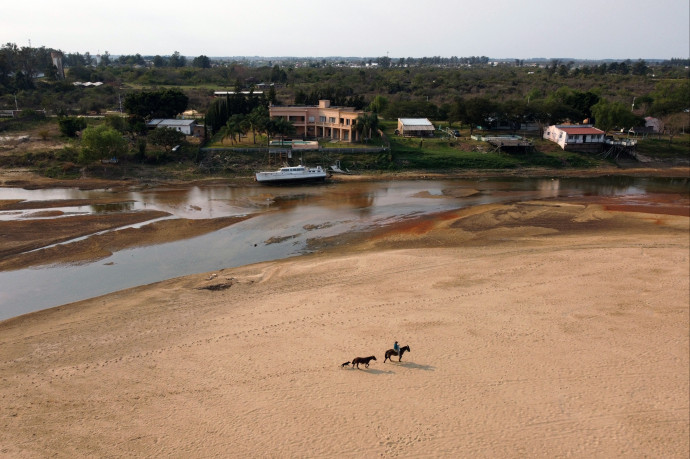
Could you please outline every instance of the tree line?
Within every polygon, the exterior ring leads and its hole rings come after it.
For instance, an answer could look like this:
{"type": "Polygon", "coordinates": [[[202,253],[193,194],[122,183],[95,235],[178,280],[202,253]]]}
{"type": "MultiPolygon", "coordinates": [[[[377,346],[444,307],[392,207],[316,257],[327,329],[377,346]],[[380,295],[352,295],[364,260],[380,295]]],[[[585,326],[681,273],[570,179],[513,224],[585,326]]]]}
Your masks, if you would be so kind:
{"type": "MultiPolygon", "coordinates": [[[[321,58],[317,67],[302,65],[294,58],[288,66],[270,63],[259,67],[237,62],[221,62],[202,55],[190,60],[175,52],[152,63],[153,56],[134,55],[114,57],[104,52],[96,66],[94,55],[67,52],[63,58],[66,68],[66,81],[57,81],[48,48],[30,48],[7,44],[0,47],[0,108],[19,108],[46,109],[51,113],[70,114],[119,110],[120,101],[133,90],[120,88],[131,85],[153,88],[162,86],[179,88],[189,98],[188,105],[203,113],[215,110],[212,87],[249,90],[259,83],[274,83],[266,97],[270,103],[315,105],[321,99],[329,99],[334,104],[366,109],[378,98],[386,99],[388,111],[376,103],[377,114],[385,117],[416,116],[450,122],[459,117],[458,101],[488,98],[496,104],[515,107],[522,103],[529,108],[523,118],[529,120],[532,107],[547,104],[553,117],[564,110],[554,110],[553,98],[574,109],[572,120],[594,119],[592,111],[561,97],[563,92],[593,94],[601,99],[631,107],[635,113],[646,116],[666,116],[688,108],[688,71],[683,65],[688,59],[673,59],[664,62],[612,61],[589,64],[578,62],[553,60],[541,66],[531,67],[518,60],[509,65],[492,66],[486,57],[453,58],[377,59],[379,67],[352,67],[321,58]],[[78,88],[71,85],[75,81],[101,81],[106,84],[98,88],[78,88]]],[[[515,108],[496,110],[500,113],[514,113],[515,108]]],[[[233,110],[233,114],[248,114],[251,110],[233,110]]],[[[225,124],[225,122],[211,122],[216,130],[225,124]]]]}

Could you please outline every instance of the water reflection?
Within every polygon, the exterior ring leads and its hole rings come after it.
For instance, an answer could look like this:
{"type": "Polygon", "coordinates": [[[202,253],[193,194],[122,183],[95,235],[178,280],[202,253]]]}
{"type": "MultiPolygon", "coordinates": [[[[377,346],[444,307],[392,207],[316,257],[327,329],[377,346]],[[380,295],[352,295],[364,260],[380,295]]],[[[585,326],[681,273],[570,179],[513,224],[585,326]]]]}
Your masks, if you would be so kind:
{"type": "MultiPolygon", "coordinates": [[[[248,215],[253,217],[218,231],[187,240],[121,251],[99,262],[77,266],[61,266],[0,273],[0,319],[126,288],[193,273],[288,257],[303,253],[319,245],[313,242],[349,233],[366,233],[388,224],[475,205],[523,200],[593,196],[619,196],[629,199],[675,200],[680,196],[687,200],[690,186],[687,179],[657,179],[626,177],[603,177],[591,179],[564,178],[544,179],[416,180],[386,182],[338,183],[307,187],[215,186],[172,187],[140,191],[80,190],[28,190],[0,188],[0,200],[46,201],[64,199],[107,199],[112,203],[59,209],[74,213],[126,212],[144,209],[166,211],[174,218],[193,219],[248,215]]],[[[18,219],[27,213],[8,210],[0,213],[0,219],[18,219]]]]}

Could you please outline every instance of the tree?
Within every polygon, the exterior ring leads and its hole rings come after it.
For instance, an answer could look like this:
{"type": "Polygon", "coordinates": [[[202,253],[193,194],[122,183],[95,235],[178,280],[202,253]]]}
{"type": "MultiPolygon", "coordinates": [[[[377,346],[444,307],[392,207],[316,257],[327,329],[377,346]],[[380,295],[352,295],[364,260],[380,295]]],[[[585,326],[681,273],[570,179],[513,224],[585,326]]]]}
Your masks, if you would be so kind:
{"type": "Polygon", "coordinates": [[[229,136],[234,144],[235,138],[240,137],[246,133],[249,129],[249,125],[244,115],[238,114],[233,114],[228,120],[225,126],[221,130],[223,140],[229,136]]]}
{"type": "Polygon", "coordinates": [[[479,97],[475,98],[469,99],[466,102],[466,120],[470,127],[470,136],[473,132],[473,128],[480,125],[485,126],[489,124],[491,117],[495,116],[498,107],[493,101],[486,97],[479,97]]]}
{"type": "Polygon", "coordinates": [[[288,136],[294,134],[296,130],[293,124],[286,119],[281,117],[278,118],[270,119],[266,126],[267,132],[270,137],[275,134],[281,135],[281,143],[285,136],[288,136]]]}
{"type": "Polygon", "coordinates": [[[58,120],[59,129],[62,134],[68,137],[76,137],[76,133],[86,128],[86,119],[79,117],[65,117],[58,120]]]}
{"type": "Polygon", "coordinates": [[[210,60],[207,56],[203,55],[194,58],[192,62],[192,66],[194,67],[205,68],[211,68],[211,64],[210,60]]]}
{"type": "Polygon", "coordinates": [[[79,155],[80,162],[87,163],[97,160],[108,158],[114,158],[122,156],[128,152],[128,143],[117,130],[104,125],[94,127],[89,127],[83,131],[81,144],[83,149],[79,155]]]}
{"type": "Polygon", "coordinates": [[[646,75],[648,70],[648,66],[644,60],[639,60],[634,64],[633,64],[631,72],[634,75],[646,75]]]}
{"type": "Polygon", "coordinates": [[[169,60],[169,65],[172,67],[177,67],[175,68],[184,67],[186,64],[186,58],[183,56],[177,51],[175,51],[172,55],[169,60]]]}
{"type": "Polygon", "coordinates": [[[167,152],[175,146],[184,142],[186,136],[181,132],[172,128],[165,127],[163,128],[156,128],[147,135],[147,139],[151,144],[164,147],[167,152]]]}
{"type": "Polygon", "coordinates": [[[58,70],[56,66],[52,64],[52,62],[46,66],[46,67],[44,71],[45,77],[50,81],[56,81],[58,78],[58,70]]]}
{"type": "Polygon", "coordinates": [[[669,115],[665,117],[661,120],[665,128],[669,135],[669,142],[671,142],[674,135],[690,132],[690,116],[688,113],[680,112],[669,115]]]}
{"type": "Polygon", "coordinates": [[[388,105],[388,99],[382,96],[376,95],[372,101],[369,106],[369,110],[378,113],[383,113],[388,105]]]}
{"type": "Polygon", "coordinates": [[[515,130],[519,129],[522,123],[529,121],[530,110],[526,102],[522,99],[512,99],[501,104],[501,115],[510,122],[511,129],[515,130]]]}
{"type": "Polygon", "coordinates": [[[269,89],[268,100],[269,103],[275,105],[278,101],[276,92],[275,88],[272,84],[269,89]]]}
{"type": "Polygon", "coordinates": [[[682,80],[673,80],[661,81],[657,84],[655,89],[652,94],[653,102],[650,111],[653,116],[662,116],[682,111],[687,108],[690,103],[690,79],[686,78],[682,80]]]}
{"type": "Polygon", "coordinates": [[[15,74],[14,86],[19,90],[27,90],[34,89],[34,85],[33,80],[29,75],[20,71],[15,74]]]}
{"type": "Polygon", "coordinates": [[[153,59],[153,63],[154,67],[158,68],[166,66],[165,65],[165,60],[162,56],[158,55],[155,55],[153,59]]]}
{"type": "Polygon", "coordinates": [[[127,95],[123,104],[125,109],[129,114],[138,116],[142,118],[172,118],[186,109],[188,104],[188,97],[179,89],[172,88],[155,91],[143,91],[139,93],[131,93],[127,95]]]}
{"type": "Polygon", "coordinates": [[[112,61],[110,55],[107,49],[101,57],[100,63],[99,65],[103,67],[106,67],[110,65],[112,61]]]}
{"type": "Polygon", "coordinates": [[[615,127],[626,128],[630,128],[638,125],[643,124],[641,118],[632,113],[628,107],[620,102],[610,102],[605,99],[601,99],[596,105],[592,106],[592,113],[594,117],[596,126],[607,132],[615,127]]]}
{"type": "Polygon", "coordinates": [[[454,122],[459,122],[461,123],[467,119],[466,107],[463,98],[457,98],[450,108],[447,118],[450,126],[454,122]]]}
{"type": "Polygon", "coordinates": [[[253,143],[256,143],[256,132],[264,132],[266,125],[270,119],[269,113],[268,109],[264,106],[258,106],[252,110],[252,112],[248,115],[247,120],[249,127],[253,134],[253,143]]]}
{"type": "Polygon", "coordinates": [[[124,134],[130,131],[130,126],[126,118],[118,115],[109,115],[105,117],[105,124],[110,127],[124,134]]]}
{"type": "Polygon", "coordinates": [[[378,131],[379,123],[378,117],[376,112],[371,113],[365,113],[359,116],[355,119],[354,130],[358,135],[359,139],[363,139],[367,140],[372,138],[374,133],[378,131]]]}

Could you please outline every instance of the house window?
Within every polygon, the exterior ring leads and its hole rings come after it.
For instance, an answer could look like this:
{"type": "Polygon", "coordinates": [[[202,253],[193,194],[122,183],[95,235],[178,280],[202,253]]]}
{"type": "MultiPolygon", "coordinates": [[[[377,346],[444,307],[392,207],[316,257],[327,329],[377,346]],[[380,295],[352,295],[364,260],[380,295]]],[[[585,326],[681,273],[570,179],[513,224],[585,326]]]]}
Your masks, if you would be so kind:
{"type": "Polygon", "coordinates": [[[315,121],[315,117],[313,116],[309,116],[308,120],[310,121],[308,122],[313,122],[315,121]]]}
{"type": "Polygon", "coordinates": [[[345,124],[349,126],[350,124],[351,119],[350,121],[350,119],[346,119],[346,123],[345,124]]]}
{"type": "Polygon", "coordinates": [[[334,117],[329,117],[329,121],[330,123],[334,123],[336,122],[336,118],[334,117]]]}
{"type": "Polygon", "coordinates": [[[326,122],[326,117],[324,116],[320,116],[319,118],[319,122],[323,122],[322,123],[326,122]]]}
{"type": "Polygon", "coordinates": [[[342,118],[340,118],[340,123],[341,125],[344,124],[344,119],[342,118]]]}

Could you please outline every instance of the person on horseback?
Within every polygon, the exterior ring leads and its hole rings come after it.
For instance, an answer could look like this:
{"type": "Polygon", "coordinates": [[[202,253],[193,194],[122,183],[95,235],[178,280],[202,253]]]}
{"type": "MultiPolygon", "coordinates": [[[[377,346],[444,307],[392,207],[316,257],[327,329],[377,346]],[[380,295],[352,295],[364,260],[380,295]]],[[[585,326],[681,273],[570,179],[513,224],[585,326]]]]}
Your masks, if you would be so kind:
{"type": "Polygon", "coordinates": [[[393,348],[397,355],[401,354],[400,353],[400,347],[397,341],[395,341],[393,348]]]}

